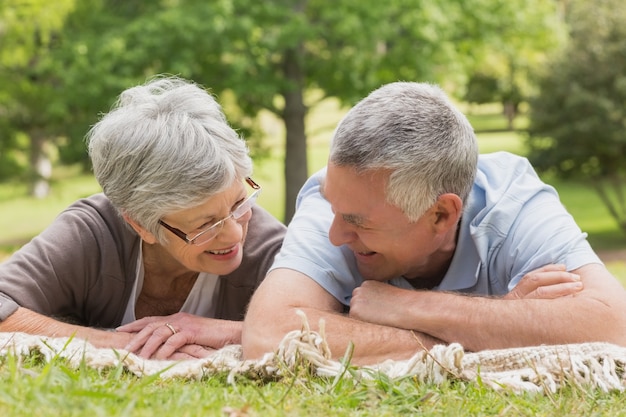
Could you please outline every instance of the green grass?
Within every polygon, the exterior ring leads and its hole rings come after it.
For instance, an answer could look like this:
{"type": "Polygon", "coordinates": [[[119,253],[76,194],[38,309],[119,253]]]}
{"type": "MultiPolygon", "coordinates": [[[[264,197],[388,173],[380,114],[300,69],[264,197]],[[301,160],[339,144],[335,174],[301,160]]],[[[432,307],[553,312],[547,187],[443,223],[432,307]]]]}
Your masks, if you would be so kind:
{"type": "Polygon", "coordinates": [[[161,380],[156,377],[136,377],[120,368],[115,368],[99,371],[82,367],[71,369],[64,360],[54,359],[46,365],[33,354],[22,360],[10,355],[0,359],[0,415],[14,417],[51,417],[116,416],[151,417],[155,415],[184,417],[203,416],[394,416],[402,415],[418,416],[583,416],[626,416],[626,397],[618,392],[605,393],[570,384],[556,394],[541,395],[531,394],[516,394],[506,391],[494,391],[483,386],[478,382],[448,381],[439,385],[419,383],[410,377],[394,379],[379,375],[372,380],[355,381],[347,378],[330,379],[312,376],[308,370],[297,370],[276,381],[259,381],[240,377],[234,385],[227,383],[225,374],[199,380],[161,380]]]}

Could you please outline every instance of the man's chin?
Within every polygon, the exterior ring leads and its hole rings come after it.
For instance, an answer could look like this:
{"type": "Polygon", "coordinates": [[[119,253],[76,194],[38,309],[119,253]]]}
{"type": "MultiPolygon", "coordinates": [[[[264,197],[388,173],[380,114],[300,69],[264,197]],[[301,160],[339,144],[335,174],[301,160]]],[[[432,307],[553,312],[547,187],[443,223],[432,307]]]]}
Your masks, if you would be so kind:
{"type": "Polygon", "coordinates": [[[363,280],[366,281],[370,280],[373,281],[385,282],[392,278],[390,278],[386,277],[386,273],[385,275],[378,273],[374,270],[370,268],[365,268],[357,264],[357,268],[363,280]]]}

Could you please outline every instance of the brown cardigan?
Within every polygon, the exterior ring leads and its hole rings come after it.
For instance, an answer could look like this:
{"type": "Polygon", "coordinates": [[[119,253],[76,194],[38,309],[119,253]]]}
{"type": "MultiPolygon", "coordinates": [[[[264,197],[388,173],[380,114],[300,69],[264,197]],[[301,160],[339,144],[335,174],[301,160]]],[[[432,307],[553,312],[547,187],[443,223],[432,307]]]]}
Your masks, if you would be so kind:
{"type": "MultiPolygon", "coordinates": [[[[136,275],[136,266],[141,240],[121,218],[108,199],[102,194],[98,194],[77,201],[60,214],[51,225],[0,265],[0,320],[4,319],[20,306],[48,316],[69,318],[77,324],[96,327],[113,328],[120,325],[128,302],[136,275]]],[[[219,296],[216,318],[242,320],[252,293],[263,279],[281,245],[286,227],[259,206],[254,206],[244,247],[242,264],[233,273],[220,277],[219,296]]]]}

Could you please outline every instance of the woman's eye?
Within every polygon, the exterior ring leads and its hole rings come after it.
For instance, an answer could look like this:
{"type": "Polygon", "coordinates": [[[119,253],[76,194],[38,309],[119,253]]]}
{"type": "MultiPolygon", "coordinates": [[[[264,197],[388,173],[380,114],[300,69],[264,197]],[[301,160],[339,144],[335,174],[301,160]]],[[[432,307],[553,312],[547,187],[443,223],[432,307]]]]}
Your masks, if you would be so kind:
{"type": "Polygon", "coordinates": [[[197,228],[196,231],[200,232],[207,229],[211,227],[216,223],[213,222],[207,222],[197,228]]]}
{"type": "Polygon", "coordinates": [[[245,200],[245,198],[243,198],[239,200],[233,205],[232,210],[233,211],[241,205],[245,200]]]}

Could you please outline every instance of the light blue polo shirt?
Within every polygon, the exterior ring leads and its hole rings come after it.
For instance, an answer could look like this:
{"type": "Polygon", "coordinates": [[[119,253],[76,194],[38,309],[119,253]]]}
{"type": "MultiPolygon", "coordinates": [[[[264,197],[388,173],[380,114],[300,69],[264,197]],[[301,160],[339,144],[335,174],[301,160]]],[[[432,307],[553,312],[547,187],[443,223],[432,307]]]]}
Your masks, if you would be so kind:
{"type": "MultiPolygon", "coordinates": [[[[456,250],[449,269],[441,283],[435,290],[460,292],[483,295],[503,295],[510,291],[525,274],[547,264],[562,263],[571,271],[587,264],[601,262],[586,240],[587,234],[582,232],[560,201],[556,190],[540,180],[527,159],[505,152],[480,155],[474,185],[466,202],[460,228],[456,250]]],[[[352,292],[363,280],[357,269],[353,253],[346,246],[336,247],[327,238],[333,215],[329,203],[320,195],[320,185],[327,172],[323,169],[308,179],[298,194],[295,215],[290,224],[280,252],[276,257],[271,269],[286,268],[298,271],[310,277],[345,305],[349,305],[352,292]]],[[[393,285],[409,289],[413,288],[404,278],[398,277],[389,281],[393,285]]]]}

